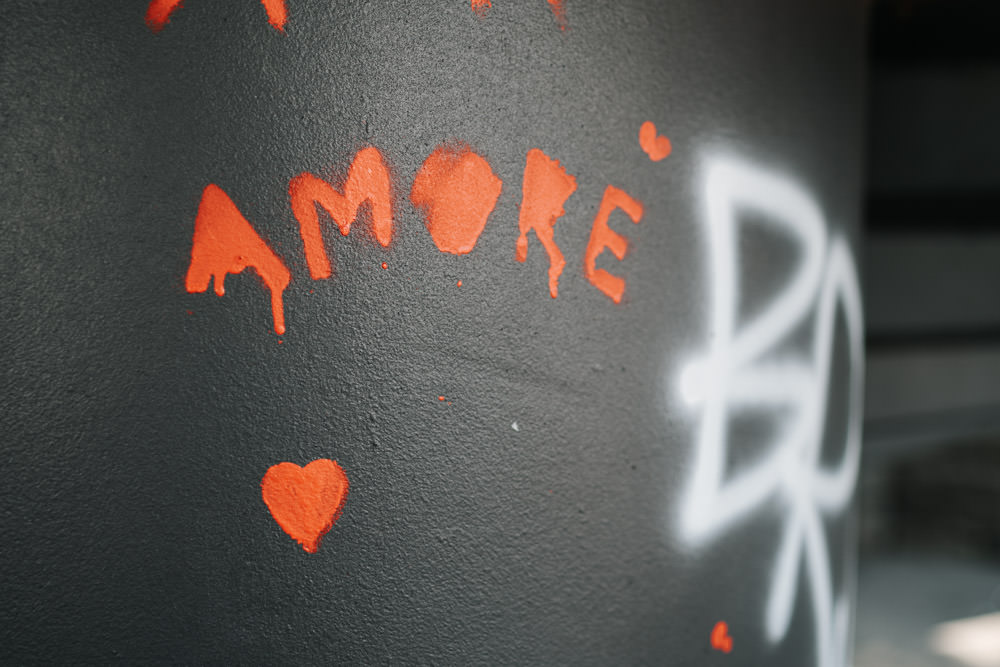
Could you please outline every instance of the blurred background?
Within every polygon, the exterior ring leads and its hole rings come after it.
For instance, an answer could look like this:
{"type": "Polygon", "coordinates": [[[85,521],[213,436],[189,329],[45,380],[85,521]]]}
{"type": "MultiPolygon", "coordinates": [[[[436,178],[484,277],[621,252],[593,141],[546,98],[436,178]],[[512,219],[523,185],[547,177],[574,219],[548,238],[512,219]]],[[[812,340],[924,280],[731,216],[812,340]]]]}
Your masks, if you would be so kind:
{"type": "Polygon", "coordinates": [[[870,5],[867,190],[864,205],[865,246],[863,268],[865,290],[867,366],[865,452],[861,476],[862,533],[855,663],[857,667],[1000,666],[1000,0],[874,0],[870,5]]]}

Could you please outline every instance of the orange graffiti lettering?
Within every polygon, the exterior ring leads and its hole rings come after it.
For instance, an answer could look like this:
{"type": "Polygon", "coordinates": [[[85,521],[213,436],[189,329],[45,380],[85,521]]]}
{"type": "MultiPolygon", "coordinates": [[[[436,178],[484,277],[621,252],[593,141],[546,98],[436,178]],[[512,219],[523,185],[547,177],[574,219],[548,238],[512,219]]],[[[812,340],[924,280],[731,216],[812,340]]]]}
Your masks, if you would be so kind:
{"type": "MultiPolygon", "coordinates": [[[[152,0],[148,6],[145,18],[148,27],[155,32],[162,30],[168,22],[171,14],[182,5],[183,0],[152,0]]],[[[276,30],[283,31],[287,18],[287,11],[284,0],[261,0],[267,14],[269,22],[276,30]]]]}
{"type": "Polygon", "coordinates": [[[275,333],[285,334],[285,329],[282,294],[290,281],[290,273],[281,260],[259,236],[226,193],[218,185],[210,184],[204,189],[196,218],[190,265],[184,282],[188,293],[204,293],[213,277],[216,294],[221,297],[225,294],[224,283],[226,273],[238,274],[248,267],[254,268],[270,291],[275,333]]]}
{"type": "Polygon", "coordinates": [[[269,468],[261,481],[262,497],[274,519],[287,534],[299,543],[307,553],[316,553],[323,537],[333,526],[341,514],[349,489],[349,480],[337,462],[327,459],[316,459],[304,467],[288,462],[283,462],[269,468]]]}
{"type": "Polygon", "coordinates": [[[343,194],[327,182],[307,172],[293,178],[288,186],[293,214],[298,221],[310,275],[314,279],[325,279],[331,276],[332,268],[324,247],[316,205],[322,206],[338,226],[342,235],[347,235],[362,203],[368,202],[371,208],[372,225],[376,239],[384,247],[390,244],[393,228],[390,175],[380,152],[372,146],[361,150],[356,154],[343,187],[343,194]]]}
{"type": "Polygon", "coordinates": [[[647,154],[652,161],[660,161],[669,155],[672,149],[671,142],[666,136],[658,135],[656,127],[651,121],[646,121],[641,125],[638,136],[640,146],[647,154]]]}
{"type": "Polygon", "coordinates": [[[602,269],[596,268],[596,260],[605,248],[610,249],[618,260],[623,260],[627,250],[627,240],[609,228],[607,223],[613,209],[619,208],[626,212],[635,224],[639,223],[643,214],[643,205],[620,189],[610,185],[606,189],[592,227],[590,238],[585,253],[584,273],[588,280],[616,303],[620,303],[626,284],[625,280],[602,269]]]}
{"type": "Polygon", "coordinates": [[[523,180],[519,224],[520,235],[516,244],[516,260],[524,263],[527,258],[529,230],[533,230],[549,256],[549,290],[552,298],[557,298],[559,277],[565,266],[564,256],[554,241],[554,226],[558,218],[564,214],[563,204],[576,189],[576,178],[571,175],[555,160],[550,158],[541,150],[533,148],[527,154],[523,180]]]}
{"type": "Polygon", "coordinates": [[[423,163],[414,180],[410,195],[411,202],[423,211],[427,228],[438,250],[454,254],[467,254],[473,249],[501,192],[502,182],[495,174],[487,161],[464,144],[438,146],[423,163]]]}

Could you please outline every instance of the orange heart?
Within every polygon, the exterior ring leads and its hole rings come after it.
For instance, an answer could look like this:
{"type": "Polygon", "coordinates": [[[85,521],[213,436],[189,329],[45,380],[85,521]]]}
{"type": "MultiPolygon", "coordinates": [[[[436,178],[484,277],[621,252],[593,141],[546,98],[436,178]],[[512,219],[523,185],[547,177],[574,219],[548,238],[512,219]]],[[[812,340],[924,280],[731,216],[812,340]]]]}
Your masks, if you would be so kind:
{"type": "Polygon", "coordinates": [[[656,127],[651,121],[647,121],[642,124],[639,133],[639,143],[641,147],[647,154],[652,161],[660,161],[669,155],[672,149],[671,142],[666,136],[658,135],[656,127]]]}
{"type": "Polygon", "coordinates": [[[728,625],[723,621],[719,621],[713,629],[711,636],[711,644],[714,649],[729,653],[732,649],[733,642],[732,637],[728,635],[728,625]]]}
{"type": "Polygon", "coordinates": [[[340,515],[348,493],[349,481],[343,469],[334,461],[327,459],[318,459],[303,467],[285,461],[269,468],[261,481],[262,497],[274,519],[285,532],[299,543],[307,553],[315,553],[318,549],[323,535],[330,530],[340,515]]]}

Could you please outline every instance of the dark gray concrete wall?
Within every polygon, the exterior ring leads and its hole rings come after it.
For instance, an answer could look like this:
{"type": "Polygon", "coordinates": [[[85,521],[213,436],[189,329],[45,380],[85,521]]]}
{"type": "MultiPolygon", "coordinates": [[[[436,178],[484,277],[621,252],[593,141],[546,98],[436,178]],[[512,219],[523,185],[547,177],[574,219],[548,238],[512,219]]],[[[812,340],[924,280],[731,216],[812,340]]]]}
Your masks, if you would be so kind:
{"type": "MultiPolygon", "coordinates": [[[[854,543],[852,500],[860,430],[861,327],[856,270],[863,28],[860,2],[566,2],[562,17],[546,2],[495,1],[480,13],[461,0],[390,3],[288,1],[283,31],[271,26],[261,2],[188,0],[157,33],[146,27],[146,4],[16,2],[5,8],[0,65],[0,203],[4,333],[1,656],[5,662],[481,664],[840,665],[850,642],[854,543]],[[312,280],[288,183],[306,171],[340,187],[356,151],[377,147],[392,175],[392,238],[383,248],[363,211],[346,238],[321,214],[332,278],[312,280]],[[503,186],[472,252],[440,252],[410,194],[418,172],[436,146],[451,143],[477,152],[503,186]],[[532,230],[525,263],[516,260],[526,155],[539,148],[577,180],[553,234],[566,263],[552,299],[547,256],[532,230]],[[221,263],[230,273],[222,299],[187,280],[201,240],[222,239],[223,208],[198,208],[210,183],[223,190],[272,256],[270,269],[242,245],[221,263]],[[296,472],[277,496],[317,511],[323,529],[343,510],[314,554],[286,535],[305,532],[260,485],[273,465],[334,459],[350,481],[347,497],[330,472],[313,488],[296,472]],[[618,304],[588,279],[585,257],[607,187],[620,188],[643,207],[638,224],[615,208],[606,223],[629,242],[621,262],[605,249],[594,265],[626,281],[618,304]],[[648,120],[672,143],[670,156],[654,162],[639,145],[639,129],[648,120]],[[280,281],[285,266],[284,334],[275,334],[269,290],[254,271],[280,281]]],[[[444,192],[466,198],[455,225],[488,188],[459,179],[444,192]]]]}

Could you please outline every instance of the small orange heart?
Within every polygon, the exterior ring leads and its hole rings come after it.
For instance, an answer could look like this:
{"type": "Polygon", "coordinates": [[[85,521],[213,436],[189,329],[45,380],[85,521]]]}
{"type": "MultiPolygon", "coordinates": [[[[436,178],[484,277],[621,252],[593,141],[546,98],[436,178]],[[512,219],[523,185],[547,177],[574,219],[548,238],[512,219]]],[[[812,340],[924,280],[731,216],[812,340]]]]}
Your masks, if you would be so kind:
{"type": "Polygon", "coordinates": [[[728,633],[728,625],[723,621],[719,621],[714,627],[711,636],[711,644],[714,649],[727,653],[731,653],[733,642],[732,638],[728,633]]]}
{"type": "Polygon", "coordinates": [[[672,149],[671,142],[666,136],[658,135],[656,127],[651,121],[647,121],[642,124],[639,133],[639,143],[641,147],[647,154],[652,161],[660,161],[669,155],[672,149]]]}
{"type": "Polygon", "coordinates": [[[334,461],[327,459],[318,459],[303,467],[285,461],[269,468],[261,481],[262,497],[274,519],[285,532],[299,543],[306,552],[315,553],[318,549],[322,538],[332,527],[340,515],[348,493],[349,481],[343,469],[334,461]]]}

